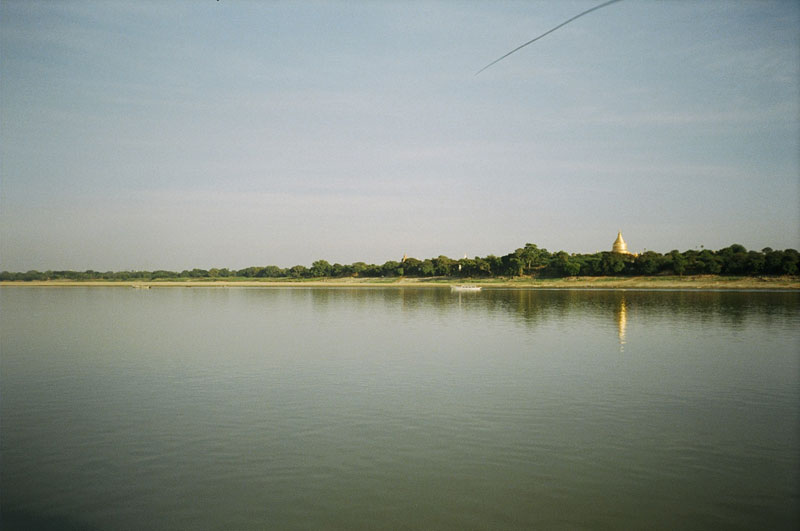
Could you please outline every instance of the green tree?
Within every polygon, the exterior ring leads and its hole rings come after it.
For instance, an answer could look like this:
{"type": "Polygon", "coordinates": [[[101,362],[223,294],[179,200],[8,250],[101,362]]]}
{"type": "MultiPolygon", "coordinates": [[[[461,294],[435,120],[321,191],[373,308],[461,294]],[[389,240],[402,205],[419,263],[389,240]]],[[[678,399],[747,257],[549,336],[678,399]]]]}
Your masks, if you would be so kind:
{"type": "Polygon", "coordinates": [[[526,261],[524,255],[524,248],[517,248],[512,254],[508,255],[508,260],[509,268],[514,276],[522,276],[524,273],[526,265],[526,261]]]}
{"type": "Polygon", "coordinates": [[[286,276],[286,271],[278,266],[273,265],[269,265],[262,268],[260,273],[263,277],[268,278],[277,278],[286,276]]]}
{"type": "Polygon", "coordinates": [[[475,275],[482,277],[490,277],[492,274],[491,264],[489,260],[484,258],[476,257],[474,261],[475,263],[475,275]]]}
{"type": "Polygon", "coordinates": [[[308,268],[302,265],[295,265],[290,268],[288,272],[289,276],[293,278],[303,278],[309,276],[309,272],[308,268]]]}
{"type": "Polygon", "coordinates": [[[782,273],[789,275],[798,275],[798,262],[800,262],[800,258],[797,251],[793,249],[787,249],[783,251],[782,268],[782,273]]]}
{"type": "Polygon", "coordinates": [[[660,254],[653,251],[646,251],[635,258],[635,266],[638,273],[645,275],[655,275],[659,270],[663,260],[660,254]]]}
{"type": "Polygon", "coordinates": [[[766,260],[764,254],[756,251],[749,251],[747,254],[745,268],[747,274],[752,275],[759,275],[765,273],[766,260]]]}
{"type": "Polygon", "coordinates": [[[763,251],[765,254],[765,271],[769,274],[783,274],[783,258],[784,254],[783,251],[777,250],[777,251],[767,248],[763,251]]]}
{"type": "Polygon", "coordinates": [[[402,262],[402,266],[406,276],[421,276],[420,268],[422,263],[421,261],[415,258],[407,258],[402,262]]]}
{"type": "Polygon", "coordinates": [[[331,267],[330,276],[337,278],[345,277],[347,274],[345,267],[341,264],[335,262],[331,267]]]}
{"type": "Polygon", "coordinates": [[[550,255],[546,249],[540,249],[536,244],[526,243],[525,247],[522,250],[522,258],[524,266],[524,273],[534,275],[539,271],[546,267],[550,259],[550,255]]]}
{"type": "Polygon", "coordinates": [[[697,260],[703,263],[703,272],[709,274],[719,274],[722,269],[722,263],[720,258],[713,252],[705,248],[700,254],[697,260]]]}
{"type": "Polygon", "coordinates": [[[737,275],[744,274],[747,268],[747,251],[745,247],[739,244],[734,244],[726,248],[720,250],[716,253],[722,259],[722,273],[725,274],[737,275]]]}
{"type": "Polygon", "coordinates": [[[568,276],[574,276],[578,275],[581,269],[581,264],[576,261],[569,260],[564,266],[564,273],[568,276]]]}
{"type": "Polygon", "coordinates": [[[683,275],[686,269],[686,260],[681,253],[677,250],[673,250],[668,253],[669,258],[668,262],[671,266],[673,273],[677,275],[683,275]]]}
{"type": "Polygon", "coordinates": [[[549,276],[569,276],[566,271],[566,267],[569,262],[569,255],[564,251],[560,251],[551,255],[546,271],[549,276]]]}
{"type": "Polygon", "coordinates": [[[381,268],[383,276],[402,276],[403,270],[400,263],[396,261],[392,260],[385,262],[381,268]]]}
{"type": "Polygon", "coordinates": [[[420,267],[419,265],[419,270],[421,275],[426,277],[435,276],[435,267],[434,262],[430,259],[426,259],[422,261],[420,267]]]}
{"type": "Polygon", "coordinates": [[[458,260],[457,265],[457,269],[458,275],[464,277],[468,277],[475,276],[477,272],[475,260],[467,258],[463,258],[458,260]]]}
{"type": "Polygon", "coordinates": [[[318,260],[313,262],[311,268],[310,273],[312,277],[326,277],[330,276],[332,268],[330,264],[325,260],[318,260]]]}
{"type": "Polygon", "coordinates": [[[41,280],[45,280],[44,274],[36,270],[29,270],[22,275],[22,280],[28,281],[41,280]]]}
{"type": "Polygon", "coordinates": [[[370,277],[379,277],[384,276],[384,272],[382,266],[375,264],[367,264],[361,276],[370,277]]]}
{"type": "Polygon", "coordinates": [[[601,258],[602,270],[602,274],[607,275],[613,275],[622,273],[625,268],[624,254],[609,252],[603,252],[601,258]]]}
{"type": "Polygon", "coordinates": [[[367,269],[367,264],[363,262],[356,262],[350,265],[353,276],[357,277],[360,276],[367,276],[363,274],[367,269]]]}
{"type": "Polygon", "coordinates": [[[248,278],[255,278],[260,276],[264,276],[264,267],[249,267],[237,271],[236,276],[248,278]]]}
{"type": "Polygon", "coordinates": [[[502,258],[491,254],[484,258],[489,265],[489,270],[491,275],[496,276],[503,274],[503,262],[502,258]]]}
{"type": "Polygon", "coordinates": [[[435,274],[438,276],[450,276],[455,268],[455,264],[453,260],[441,254],[438,258],[432,259],[435,267],[435,274]]]}

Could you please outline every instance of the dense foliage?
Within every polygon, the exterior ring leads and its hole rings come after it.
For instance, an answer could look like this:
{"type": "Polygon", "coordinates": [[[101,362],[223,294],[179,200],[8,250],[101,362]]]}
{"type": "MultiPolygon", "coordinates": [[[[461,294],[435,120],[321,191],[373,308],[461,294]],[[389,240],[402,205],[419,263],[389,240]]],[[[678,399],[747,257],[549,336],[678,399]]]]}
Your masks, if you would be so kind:
{"type": "Polygon", "coordinates": [[[799,254],[795,249],[750,251],[738,243],[717,251],[705,250],[671,251],[665,254],[649,251],[636,255],[601,252],[590,254],[569,254],[563,251],[551,253],[532,244],[527,245],[501,257],[494,256],[454,259],[443,256],[423,260],[408,258],[402,261],[388,261],[381,265],[358,262],[347,265],[318,260],[309,267],[298,265],[288,268],[281,268],[273,265],[232,270],[226,268],[196,269],[180,271],[140,271],[100,272],[90,271],[0,272],[0,280],[129,280],[251,278],[284,278],[288,279],[362,277],[466,277],[475,278],[527,276],[545,278],[576,276],[699,275],[707,274],[736,276],[798,275],[799,254]]]}

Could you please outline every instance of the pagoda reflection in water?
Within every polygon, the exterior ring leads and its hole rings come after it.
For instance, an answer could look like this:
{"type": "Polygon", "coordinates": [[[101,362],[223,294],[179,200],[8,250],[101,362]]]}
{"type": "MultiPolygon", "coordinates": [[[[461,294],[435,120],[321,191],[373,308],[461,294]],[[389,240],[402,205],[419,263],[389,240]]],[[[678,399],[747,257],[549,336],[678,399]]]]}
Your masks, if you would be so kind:
{"type": "Polygon", "coordinates": [[[620,352],[624,352],[624,346],[626,342],[627,307],[624,295],[620,299],[617,307],[615,310],[615,319],[617,326],[620,352]]]}

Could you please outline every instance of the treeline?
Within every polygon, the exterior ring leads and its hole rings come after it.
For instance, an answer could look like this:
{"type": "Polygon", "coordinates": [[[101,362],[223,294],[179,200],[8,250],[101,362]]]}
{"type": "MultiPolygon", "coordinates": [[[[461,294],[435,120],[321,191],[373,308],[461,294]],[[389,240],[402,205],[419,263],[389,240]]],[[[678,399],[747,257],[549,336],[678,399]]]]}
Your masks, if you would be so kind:
{"type": "Polygon", "coordinates": [[[775,250],[766,247],[760,251],[749,251],[741,245],[735,244],[717,251],[705,250],[671,251],[665,254],[649,251],[636,255],[601,252],[590,254],[570,254],[563,251],[552,253],[533,244],[528,244],[507,255],[454,259],[444,256],[426,259],[406,258],[401,261],[388,261],[380,265],[361,262],[345,265],[318,260],[309,267],[298,265],[285,269],[274,265],[238,269],[217,268],[176,271],[163,270],[149,271],[53,271],[1,272],[0,280],[133,280],[265,278],[303,279],[308,278],[381,277],[462,277],[477,278],[526,276],[544,278],[580,276],[697,275],[706,274],[736,276],[797,275],[800,256],[795,249],[775,250]]]}

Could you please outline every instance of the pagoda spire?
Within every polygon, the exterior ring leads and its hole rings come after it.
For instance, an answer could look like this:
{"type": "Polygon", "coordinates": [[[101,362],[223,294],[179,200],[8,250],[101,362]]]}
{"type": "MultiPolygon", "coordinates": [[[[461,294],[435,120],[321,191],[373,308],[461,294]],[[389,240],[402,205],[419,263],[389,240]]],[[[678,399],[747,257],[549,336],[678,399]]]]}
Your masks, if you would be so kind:
{"type": "Polygon", "coordinates": [[[612,252],[616,253],[625,254],[630,254],[627,248],[627,245],[624,240],[620,230],[616,239],[613,244],[612,248],[612,252]]]}

